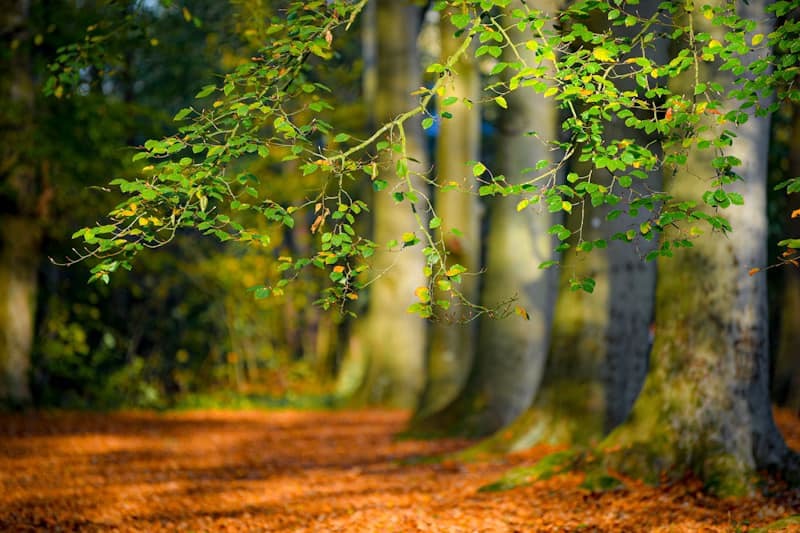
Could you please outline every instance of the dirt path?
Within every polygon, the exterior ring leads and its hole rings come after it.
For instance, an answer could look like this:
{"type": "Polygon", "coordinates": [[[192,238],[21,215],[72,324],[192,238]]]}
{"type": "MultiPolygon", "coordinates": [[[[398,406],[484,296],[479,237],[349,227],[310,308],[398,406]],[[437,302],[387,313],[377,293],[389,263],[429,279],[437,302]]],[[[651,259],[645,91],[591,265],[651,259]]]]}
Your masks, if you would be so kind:
{"type": "MultiPolygon", "coordinates": [[[[660,489],[631,484],[628,489],[595,497],[579,489],[580,476],[572,475],[504,493],[476,493],[478,487],[494,480],[510,466],[534,460],[549,451],[544,447],[494,463],[401,466],[398,460],[457,448],[461,443],[395,442],[391,436],[404,427],[404,413],[370,410],[366,412],[201,412],[159,415],[150,413],[103,414],[69,413],[0,416],[0,531],[327,531],[386,532],[431,531],[740,531],[800,512],[800,494],[785,494],[776,500],[721,501],[705,497],[692,482],[660,489]]],[[[779,419],[795,446],[800,448],[800,420],[784,414],[779,419]]]]}

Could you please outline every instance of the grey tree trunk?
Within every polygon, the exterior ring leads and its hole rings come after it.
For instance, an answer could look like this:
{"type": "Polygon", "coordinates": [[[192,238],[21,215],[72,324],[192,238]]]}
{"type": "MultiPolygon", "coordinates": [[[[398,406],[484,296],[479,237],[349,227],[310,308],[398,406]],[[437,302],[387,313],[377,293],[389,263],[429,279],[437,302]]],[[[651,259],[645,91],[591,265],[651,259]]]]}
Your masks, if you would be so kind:
{"type": "MultiPolygon", "coordinates": [[[[345,317],[343,324],[340,328],[346,338],[342,348],[343,352],[337,373],[336,384],[334,388],[336,397],[345,402],[350,401],[363,382],[366,376],[367,360],[364,345],[364,329],[361,324],[362,320],[345,317]]],[[[369,1],[364,7],[361,16],[361,42],[363,63],[362,78],[362,86],[363,100],[366,113],[366,131],[374,131],[376,127],[375,109],[378,80],[378,73],[377,10],[375,1],[369,1]]],[[[372,195],[371,190],[366,195],[372,195]]],[[[363,309],[358,311],[360,315],[363,309]]]]}
{"type": "MultiPolygon", "coordinates": [[[[604,369],[605,409],[605,430],[609,431],[623,422],[628,415],[645,381],[653,338],[651,326],[653,322],[656,276],[656,261],[645,262],[644,257],[659,244],[655,239],[651,241],[642,240],[636,246],[616,240],[611,240],[608,247],[610,296],[608,303],[608,324],[605,332],[606,354],[604,369]]],[[[609,139],[629,139],[641,146],[649,146],[656,157],[662,154],[645,132],[628,127],[619,119],[609,125],[607,132],[609,139]]],[[[637,217],[622,216],[608,223],[606,238],[631,229],[637,230],[653,214],[643,208],[637,217]]],[[[645,55],[660,66],[669,62],[669,41],[657,38],[651,44],[645,55]]],[[[662,168],[649,171],[647,181],[634,183],[630,191],[645,194],[650,190],[662,190],[662,168]]],[[[636,10],[639,17],[648,18],[656,14],[660,3],[656,0],[643,0],[636,10]]],[[[638,24],[630,27],[616,27],[614,32],[622,36],[632,37],[642,29],[638,24]]],[[[629,78],[618,81],[617,86],[622,90],[637,90],[634,81],[629,78]]],[[[623,200],[615,209],[628,209],[627,195],[623,192],[623,200]]]]}
{"type": "MultiPolygon", "coordinates": [[[[517,197],[491,198],[488,202],[488,224],[486,270],[482,280],[481,304],[492,307],[516,295],[518,305],[526,310],[530,317],[529,322],[515,315],[500,321],[484,314],[479,321],[476,358],[463,392],[442,410],[413,424],[410,433],[450,433],[477,436],[487,435],[509,423],[529,405],[539,386],[548,348],[557,280],[555,270],[538,270],[538,264],[554,258],[554,242],[547,232],[557,217],[538,207],[516,213],[517,197]]],[[[554,161],[555,154],[545,141],[558,139],[558,111],[552,99],[546,99],[531,89],[520,89],[506,96],[508,108],[501,113],[497,143],[497,172],[506,176],[510,184],[526,180],[522,171],[535,168],[540,160],[554,161]],[[540,138],[528,134],[536,131],[540,138]]],[[[516,51],[530,64],[536,64],[535,54],[521,45],[516,51]]],[[[538,9],[556,13],[557,1],[537,2],[538,9]]],[[[508,31],[516,42],[534,38],[514,28],[508,31]]],[[[525,7],[521,1],[513,1],[505,8],[506,12],[525,7]]],[[[516,58],[506,46],[504,60],[515,62],[516,58]]]]}
{"type": "MultiPolygon", "coordinates": [[[[354,403],[414,407],[423,386],[426,323],[406,310],[415,300],[414,289],[427,284],[424,274],[425,259],[417,249],[400,252],[382,250],[374,255],[373,274],[379,276],[370,287],[369,306],[363,325],[366,366],[364,380],[353,397],[354,403]]],[[[411,93],[421,86],[421,75],[416,43],[421,19],[421,8],[409,1],[377,0],[378,69],[375,116],[378,123],[386,123],[419,103],[411,93]]],[[[374,221],[374,241],[381,246],[407,232],[420,231],[408,200],[397,205],[390,192],[406,190],[406,186],[395,173],[398,154],[381,160],[381,177],[389,182],[387,189],[375,195],[372,206],[374,221]]],[[[418,120],[405,124],[406,142],[410,179],[415,190],[425,191],[425,183],[420,176],[428,171],[422,130],[418,120]]],[[[421,205],[417,213],[425,213],[421,205]]]]}
{"type": "MultiPolygon", "coordinates": [[[[610,240],[615,233],[638,227],[650,213],[644,211],[637,217],[622,217],[610,222],[605,220],[609,208],[586,205],[581,213],[576,210],[569,218],[568,225],[572,231],[580,230],[584,240],[606,239],[610,245],[604,250],[595,250],[589,254],[569,252],[561,260],[561,280],[553,325],[552,340],[541,386],[532,404],[514,422],[465,452],[463,456],[504,453],[524,449],[539,443],[586,443],[601,436],[605,427],[619,424],[628,413],[644,380],[650,348],[650,333],[655,285],[655,263],[644,263],[643,255],[654,246],[646,241],[636,247],[610,240]],[[570,290],[571,277],[592,277],[596,283],[593,294],[570,290]]],[[[608,145],[624,139],[630,139],[643,146],[651,140],[617,120],[606,125],[604,137],[608,145]]],[[[572,170],[582,175],[592,172],[592,183],[611,184],[611,178],[605,170],[592,169],[589,163],[575,163],[572,170]]],[[[647,186],[657,190],[660,186],[660,169],[651,172],[646,184],[634,184],[640,190],[647,186]]],[[[656,12],[655,2],[646,1],[637,10],[643,18],[656,12]]],[[[649,56],[666,56],[665,42],[656,41],[649,56]]],[[[590,24],[599,33],[608,29],[608,22],[604,19],[590,24]]],[[[614,28],[615,33],[632,35],[641,28],[633,26],[625,29],[614,28]]],[[[630,90],[632,82],[624,80],[619,82],[621,90],[630,90]]],[[[627,209],[624,199],[615,209],[627,209]]],[[[624,198],[629,197],[625,191],[616,191],[624,198]]]]}
{"type": "Polygon", "coordinates": [[[0,92],[5,103],[0,111],[0,130],[4,131],[0,145],[0,203],[2,210],[0,217],[0,403],[25,406],[31,399],[28,376],[34,331],[35,304],[37,287],[37,269],[40,257],[41,231],[40,218],[46,206],[39,190],[35,165],[29,152],[32,145],[32,120],[34,104],[34,89],[30,71],[29,49],[26,43],[29,1],[19,0],[12,3],[0,16],[0,32],[19,45],[4,52],[10,58],[0,66],[0,92]]]}
{"type": "MultiPolygon", "coordinates": [[[[660,261],[656,300],[656,337],[647,380],[628,420],[608,437],[602,447],[609,450],[608,463],[621,471],[656,483],[663,473],[692,470],[703,479],[711,490],[724,495],[750,492],[755,469],[788,467],[788,474],[798,476],[798,457],[789,451],[772,419],[768,385],[769,370],[767,332],[766,277],[748,275],[748,268],[766,264],[766,168],[769,131],[769,118],[751,116],[747,124],[737,130],[737,135],[727,152],[743,161],[736,171],[745,179],[727,188],[743,195],[746,205],[729,207],[724,213],[734,229],[731,236],[708,232],[694,241],[694,247],[660,261]]],[[[688,164],[667,181],[667,189],[677,200],[698,199],[707,186],[706,179],[714,174],[710,152],[691,151],[688,164]]],[[[769,33],[765,20],[764,1],[739,6],[747,17],[760,22],[757,32],[769,33]]],[[[731,81],[722,71],[710,69],[703,74],[729,86],[731,81]]],[[[701,16],[695,16],[697,31],[714,31],[701,16]]],[[[692,80],[681,80],[686,84],[675,89],[693,89],[692,80]]]]}
{"type": "MultiPolygon", "coordinates": [[[[468,53],[454,66],[455,74],[446,87],[447,95],[458,97],[460,101],[439,111],[451,112],[453,117],[441,121],[436,152],[436,166],[437,182],[440,188],[454,182],[461,188],[472,189],[472,195],[459,190],[437,189],[435,199],[437,215],[444,221],[438,232],[445,241],[449,255],[448,264],[460,264],[473,274],[480,269],[480,206],[474,191],[472,174],[466,162],[480,159],[480,108],[477,103],[480,96],[480,80],[475,60],[468,53]],[[461,101],[465,98],[475,104],[470,108],[461,101]],[[460,231],[460,237],[450,231],[454,228],[460,231]]],[[[427,353],[427,369],[426,384],[414,417],[423,417],[442,408],[458,394],[465,382],[474,357],[476,330],[475,321],[468,321],[470,310],[457,300],[452,298],[450,308],[430,326],[427,353]]],[[[439,23],[442,63],[457,51],[461,41],[455,37],[456,28],[449,23],[449,14],[445,11],[439,23]]],[[[478,277],[465,275],[459,289],[469,301],[478,301],[478,277]]],[[[439,294],[437,299],[447,296],[439,294]]]]}

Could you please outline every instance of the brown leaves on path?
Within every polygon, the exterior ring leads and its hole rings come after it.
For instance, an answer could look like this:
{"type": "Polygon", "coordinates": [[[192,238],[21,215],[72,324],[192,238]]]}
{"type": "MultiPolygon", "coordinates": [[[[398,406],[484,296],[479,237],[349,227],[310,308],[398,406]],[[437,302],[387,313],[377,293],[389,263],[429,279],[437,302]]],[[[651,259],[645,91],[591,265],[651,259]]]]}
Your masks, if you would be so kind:
{"type": "MultiPolygon", "coordinates": [[[[495,461],[471,464],[403,465],[405,459],[458,449],[464,441],[431,442],[395,441],[392,436],[403,429],[407,414],[395,411],[307,412],[262,412],[123,413],[117,414],[63,413],[0,415],[0,531],[189,531],[362,532],[661,531],[745,531],[800,512],[800,494],[789,492],[772,499],[720,500],[704,495],[694,480],[659,489],[631,482],[626,489],[595,496],[580,489],[581,474],[571,474],[507,492],[477,493],[478,487],[496,480],[509,467],[534,461],[554,449],[543,447],[495,461]]],[[[800,418],[780,411],[777,418],[794,448],[800,448],[800,418]]]]}

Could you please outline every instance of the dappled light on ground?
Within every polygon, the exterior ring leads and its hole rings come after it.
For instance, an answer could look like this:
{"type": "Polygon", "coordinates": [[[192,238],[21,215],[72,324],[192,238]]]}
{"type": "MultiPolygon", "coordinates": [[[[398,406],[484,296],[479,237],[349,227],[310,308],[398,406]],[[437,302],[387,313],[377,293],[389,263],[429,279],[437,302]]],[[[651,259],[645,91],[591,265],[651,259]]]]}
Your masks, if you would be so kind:
{"type": "MultiPolygon", "coordinates": [[[[194,412],[159,415],[150,413],[99,414],[71,413],[0,415],[0,531],[58,530],[186,531],[450,531],[745,531],[800,512],[800,494],[783,491],[774,499],[718,500],[703,494],[694,480],[656,489],[630,481],[625,489],[597,496],[580,489],[581,476],[576,473],[506,492],[478,493],[477,488],[496,480],[508,467],[530,463],[554,450],[547,446],[493,461],[474,463],[414,464],[414,457],[458,449],[464,441],[395,441],[392,436],[403,428],[408,414],[393,411],[331,412],[194,412]]],[[[800,448],[800,418],[779,411],[777,419],[793,448],[800,448]]]]}

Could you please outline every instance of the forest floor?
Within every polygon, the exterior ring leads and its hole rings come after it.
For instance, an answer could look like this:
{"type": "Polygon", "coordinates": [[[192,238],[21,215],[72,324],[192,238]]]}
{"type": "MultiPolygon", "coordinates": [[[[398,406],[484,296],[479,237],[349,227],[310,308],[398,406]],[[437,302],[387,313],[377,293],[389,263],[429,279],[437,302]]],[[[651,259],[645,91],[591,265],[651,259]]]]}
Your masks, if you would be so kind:
{"type": "MultiPolygon", "coordinates": [[[[182,413],[52,413],[0,415],[0,531],[308,531],[384,532],[539,531],[747,531],[800,512],[800,492],[781,492],[777,497],[721,500],[705,495],[693,479],[656,488],[629,481],[625,489],[594,495],[580,488],[581,474],[570,474],[509,491],[478,493],[477,488],[496,480],[509,467],[533,462],[553,449],[542,447],[493,461],[475,463],[407,464],[411,458],[460,448],[465,442],[396,441],[393,436],[403,429],[407,414],[395,411],[329,412],[201,411],[182,413]]],[[[800,418],[778,411],[777,419],[793,448],[800,449],[800,418]]]]}

